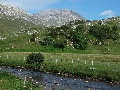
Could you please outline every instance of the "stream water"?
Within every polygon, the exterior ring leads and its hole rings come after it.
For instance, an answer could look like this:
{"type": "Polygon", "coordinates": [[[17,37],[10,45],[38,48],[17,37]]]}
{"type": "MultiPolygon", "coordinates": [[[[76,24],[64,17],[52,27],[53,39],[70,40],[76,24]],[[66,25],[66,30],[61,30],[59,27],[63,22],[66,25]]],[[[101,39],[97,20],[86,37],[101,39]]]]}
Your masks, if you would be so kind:
{"type": "Polygon", "coordinates": [[[86,80],[80,79],[76,79],[72,78],[62,77],[60,76],[47,73],[33,71],[22,69],[17,69],[2,67],[0,67],[0,71],[5,71],[15,75],[19,77],[24,79],[25,77],[26,79],[31,81],[31,80],[38,85],[43,85],[45,88],[45,90],[120,90],[120,86],[112,86],[108,84],[103,82],[93,81],[86,80]]]}

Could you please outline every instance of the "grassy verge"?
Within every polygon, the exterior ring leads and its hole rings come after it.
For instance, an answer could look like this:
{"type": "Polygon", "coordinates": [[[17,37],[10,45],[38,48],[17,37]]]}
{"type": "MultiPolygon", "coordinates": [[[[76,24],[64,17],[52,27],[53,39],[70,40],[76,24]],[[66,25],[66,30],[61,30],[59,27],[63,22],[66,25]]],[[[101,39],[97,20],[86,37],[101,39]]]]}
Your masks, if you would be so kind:
{"type": "Polygon", "coordinates": [[[33,85],[32,83],[28,82],[24,83],[26,84],[24,86],[23,80],[13,75],[9,74],[5,72],[0,72],[0,90],[43,90],[41,87],[33,85]]]}
{"type": "MultiPolygon", "coordinates": [[[[60,53],[43,53],[44,57],[45,55],[45,60],[42,65],[40,69],[46,72],[58,73],[59,74],[74,77],[86,78],[97,79],[105,81],[114,82],[118,82],[120,85],[120,55],[114,55],[92,54],[78,54],[60,53]]],[[[0,53],[0,65],[10,66],[14,66],[16,67],[18,66],[32,68],[30,67],[34,67],[34,65],[30,65],[26,64],[26,56],[29,55],[30,52],[26,53],[27,52],[16,52],[12,53],[8,52],[9,53],[5,52],[6,53],[0,53]]]]}

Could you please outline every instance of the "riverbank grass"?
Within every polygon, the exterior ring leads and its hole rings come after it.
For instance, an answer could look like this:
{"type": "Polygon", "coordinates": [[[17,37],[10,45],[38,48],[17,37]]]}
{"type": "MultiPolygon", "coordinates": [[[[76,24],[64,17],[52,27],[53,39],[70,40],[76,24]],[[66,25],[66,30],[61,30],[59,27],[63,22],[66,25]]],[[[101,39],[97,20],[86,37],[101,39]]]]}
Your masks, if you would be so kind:
{"type": "Polygon", "coordinates": [[[0,72],[0,90],[44,90],[39,86],[34,85],[30,82],[25,81],[27,82],[25,83],[24,84],[24,80],[17,77],[8,73],[4,72],[0,72]]]}

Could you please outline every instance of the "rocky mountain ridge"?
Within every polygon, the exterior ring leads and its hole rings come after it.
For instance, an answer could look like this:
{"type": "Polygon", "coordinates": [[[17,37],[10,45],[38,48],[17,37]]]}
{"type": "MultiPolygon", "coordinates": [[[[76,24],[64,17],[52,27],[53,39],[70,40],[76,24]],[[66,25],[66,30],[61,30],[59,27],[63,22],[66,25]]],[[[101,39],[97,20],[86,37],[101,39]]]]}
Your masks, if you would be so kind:
{"type": "Polygon", "coordinates": [[[35,23],[34,21],[36,20],[32,17],[34,16],[28,13],[24,10],[17,7],[14,7],[10,5],[4,4],[0,4],[0,13],[1,17],[4,15],[11,17],[23,19],[30,22],[35,23]]]}
{"type": "Polygon", "coordinates": [[[28,13],[24,10],[17,7],[14,7],[10,5],[4,4],[0,4],[0,18],[3,14],[4,15],[17,18],[21,18],[25,20],[33,23],[37,25],[51,26],[62,25],[67,22],[75,20],[85,20],[85,18],[84,18],[78,14],[70,10],[66,9],[59,9],[61,10],[56,9],[52,9],[44,11],[42,11],[38,13],[33,15],[28,13]]]}
{"type": "Polygon", "coordinates": [[[85,20],[85,18],[84,18],[77,13],[73,12],[72,10],[64,9],[48,9],[50,10],[42,11],[34,15],[34,17],[38,18],[39,21],[39,19],[44,21],[42,21],[42,22],[47,25],[49,26],[50,25],[54,25],[52,26],[57,25],[62,25],[66,23],[67,22],[77,20],[85,20]]]}

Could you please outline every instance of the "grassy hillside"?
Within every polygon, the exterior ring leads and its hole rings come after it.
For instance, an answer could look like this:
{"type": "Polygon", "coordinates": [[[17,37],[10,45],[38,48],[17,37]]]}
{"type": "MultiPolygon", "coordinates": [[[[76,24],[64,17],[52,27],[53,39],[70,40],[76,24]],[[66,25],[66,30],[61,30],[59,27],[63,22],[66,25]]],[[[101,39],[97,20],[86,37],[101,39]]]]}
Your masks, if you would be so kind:
{"type": "MultiPolygon", "coordinates": [[[[100,21],[88,21],[84,22],[78,21],[69,22],[64,25],[60,27],[58,27],[44,28],[40,26],[35,25],[24,20],[20,19],[16,19],[12,17],[1,16],[0,21],[0,35],[3,39],[3,37],[7,37],[6,39],[0,40],[0,51],[5,52],[5,51],[16,52],[16,51],[23,52],[54,52],[73,53],[80,53],[84,54],[88,53],[93,54],[120,54],[120,38],[119,38],[113,42],[111,39],[106,39],[107,44],[101,45],[97,45],[92,42],[93,41],[96,40],[95,37],[91,36],[91,35],[89,36],[89,41],[85,50],[81,50],[73,48],[73,46],[69,46],[72,44],[72,36],[69,36],[69,34],[73,35],[74,36],[78,31],[84,33],[88,33],[89,25],[93,25],[97,23],[112,23],[109,25],[115,24],[119,27],[119,19],[111,19],[100,21]],[[52,37],[54,41],[61,41],[59,39],[60,37],[62,41],[63,40],[65,39],[67,42],[67,46],[64,47],[64,49],[57,47],[57,48],[52,45],[42,45],[41,46],[40,41],[52,34],[54,35],[52,37]],[[31,41],[29,40],[33,38],[33,34],[37,40],[35,41],[31,41]],[[83,26],[78,27],[76,26],[83,25],[83,26]],[[75,30],[78,30],[76,33],[75,30]],[[76,27],[78,28],[79,29],[74,28],[76,27]],[[91,42],[90,40],[91,38],[92,40],[91,42]],[[58,40],[57,39],[58,37],[58,40]]],[[[120,33],[120,28],[119,28],[118,33],[120,33]]],[[[117,16],[116,18],[118,18],[117,16]]],[[[46,42],[48,42],[47,40],[46,42]]],[[[120,37],[120,34],[119,35],[120,37]]]]}
{"type": "Polygon", "coordinates": [[[12,17],[3,15],[0,14],[0,36],[4,38],[4,37],[8,37],[8,38],[13,36],[14,35],[18,33],[20,33],[20,30],[22,32],[26,32],[28,30],[30,30],[28,29],[32,27],[36,27],[38,26],[34,24],[29,22],[22,19],[12,17]]]}

